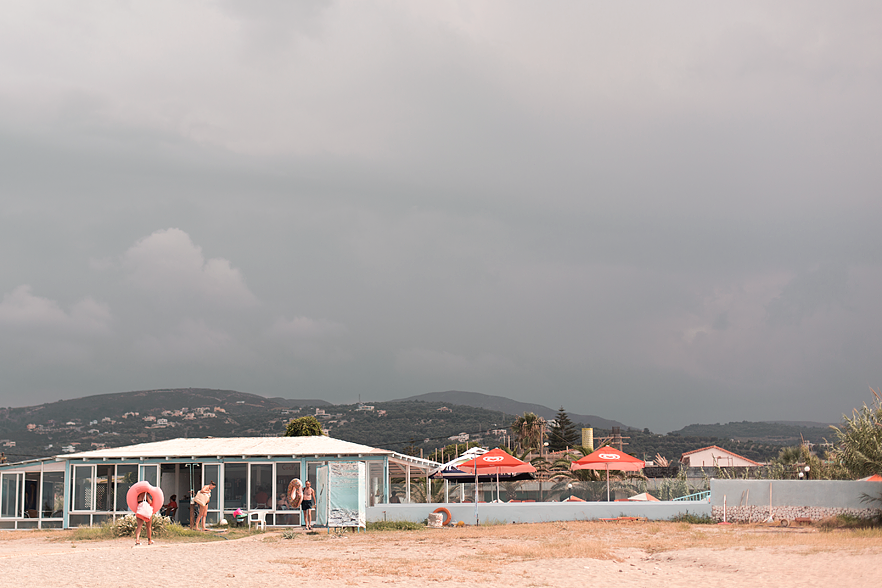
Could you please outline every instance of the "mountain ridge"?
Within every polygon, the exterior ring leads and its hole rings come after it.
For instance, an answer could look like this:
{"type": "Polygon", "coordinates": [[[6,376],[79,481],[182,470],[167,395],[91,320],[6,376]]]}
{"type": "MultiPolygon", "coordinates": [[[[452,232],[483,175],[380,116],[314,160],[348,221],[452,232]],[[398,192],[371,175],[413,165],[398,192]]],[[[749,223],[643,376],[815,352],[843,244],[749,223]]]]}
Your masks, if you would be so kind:
{"type": "MultiPolygon", "coordinates": [[[[432,392],[395,400],[390,402],[417,401],[438,402],[448,402],[460,405],[499,411],[511,414],[522,414],[526,412],[532,412],[547,420],[555,419],[559,411],[536,403],[528,403],[514,400],[504,397],[471,392],[450,390],[443,392],[432,392]]],[[[632,428],[625,425],[620,422],[595,415],[583,415],[566,411],[571,420],[575,423],[582,423],[593,428],[610,429],[617,426],[623,429],[632,428]]]]}

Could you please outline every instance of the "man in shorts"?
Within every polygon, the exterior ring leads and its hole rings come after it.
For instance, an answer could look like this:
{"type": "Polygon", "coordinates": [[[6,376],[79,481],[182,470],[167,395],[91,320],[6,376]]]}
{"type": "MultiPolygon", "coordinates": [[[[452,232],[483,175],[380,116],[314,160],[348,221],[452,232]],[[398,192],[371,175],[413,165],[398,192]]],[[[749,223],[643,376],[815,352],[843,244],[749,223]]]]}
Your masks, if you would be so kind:
{"type": "Polygon", "coordinates": [[[312,515],[311,510],[314,506],[315,492],[309,481],[306,481],[302,493],[303,498],[300,506],[304,515],[306,530],[312,530],[312,515]]]}

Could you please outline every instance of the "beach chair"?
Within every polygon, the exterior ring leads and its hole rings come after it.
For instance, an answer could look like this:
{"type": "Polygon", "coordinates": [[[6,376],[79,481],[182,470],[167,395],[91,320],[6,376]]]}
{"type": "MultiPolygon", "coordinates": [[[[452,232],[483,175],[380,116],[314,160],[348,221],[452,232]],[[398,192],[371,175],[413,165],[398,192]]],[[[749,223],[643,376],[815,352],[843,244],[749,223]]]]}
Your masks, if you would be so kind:
{"type": "Polygon", "coordinates": [[[256,523],[258,527],[264,530],[266,529],[266,523],[265,519],[267,514],[272,511],[266,510],[255,510],[248,512],[247,519],[250,527],[252,523],[256,523]]]}

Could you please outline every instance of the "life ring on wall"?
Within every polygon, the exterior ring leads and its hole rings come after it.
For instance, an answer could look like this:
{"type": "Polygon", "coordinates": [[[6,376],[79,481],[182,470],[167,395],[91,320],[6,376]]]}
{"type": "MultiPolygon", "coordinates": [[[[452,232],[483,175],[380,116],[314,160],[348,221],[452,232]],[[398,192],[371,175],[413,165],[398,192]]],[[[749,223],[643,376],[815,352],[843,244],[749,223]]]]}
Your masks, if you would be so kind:
{"type": "Polygon", "coordinates": [[[127,492],[126,497],[127,505],[132,512],[137,512],[138,504],[137,498],[139,494],[146,492],[151,495],[152,501],[153,514],[158,513],[162,507],[164,502],[164,496],[161,489],[153,486],[148,481],[140,481],[131,486],[127,492]]]}
{"type": "Polygon", "coordinates": [[[443,507],[440,507],[433,511],[433,513],[442,513],[445,517],[442,523],[442,526],[447,526],[451,522],[452,518],[451,514],[449,510],[443,507]]]}

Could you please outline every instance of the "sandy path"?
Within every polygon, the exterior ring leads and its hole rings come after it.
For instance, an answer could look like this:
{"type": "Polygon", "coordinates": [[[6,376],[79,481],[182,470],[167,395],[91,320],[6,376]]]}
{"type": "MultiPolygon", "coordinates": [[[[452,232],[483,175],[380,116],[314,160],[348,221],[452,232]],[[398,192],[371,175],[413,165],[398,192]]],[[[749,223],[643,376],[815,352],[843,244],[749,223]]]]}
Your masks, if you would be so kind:
{"type": "MultiPolygon", "coordinates": [[[[0,587],[106,587],[127,586],[192,587],[209,581],[212,587],[238,587],[279,586],[305,582],[316,588],[344,585],[378,586],[383,585],[460,587],[491,586],[567,586],[614,585],[618,587],[654,587],[693,588],[697,586],[806,587],[845,588],[877,585],[877,571],[882,552],[878,540],[830,548],[816,545],[777,545],[758,547],[688,547],[654,553],[632,547],[615,549],[619,560],[584,557],[541,557],[526,559],[501,551],[524,542],[516,537],[483,537],[444,530],[431,532],[351,534],[338,537],[321,534],[282,540],[277,532],[231,541],[200,543],[164,543],[133,549],[131,539],[94,542],[59,542],[40,537],[0,541],[0,587]]],[[[560,540],[561,534],[535,537],[532,541],[539,547],[545,541],[560,540]]],[[[617,538],[627,543],[628,529],[617,538]]],[[[577,541],[593,541],[597,538],[580,537],[577,541]]],[[[614,529],[604,539],[617,536],[614,529]]]]}

